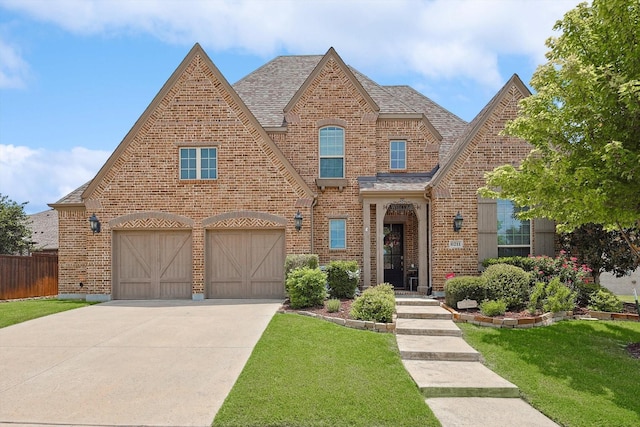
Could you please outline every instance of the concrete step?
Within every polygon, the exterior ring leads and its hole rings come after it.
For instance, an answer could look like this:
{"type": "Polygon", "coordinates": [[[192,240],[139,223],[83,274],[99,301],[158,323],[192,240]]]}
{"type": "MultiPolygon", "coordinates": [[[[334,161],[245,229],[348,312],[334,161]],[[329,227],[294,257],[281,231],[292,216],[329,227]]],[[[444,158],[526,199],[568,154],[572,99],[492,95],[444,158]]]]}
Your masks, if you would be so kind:
{"type": "Polygon", "coordinates": [[[462,332],[452,320],[436,319],[416,319],[398,318],[396,321],[396,334],[413,335],[451,336],[462,337],[462,332]]]}
{"type": "Polygon", "coordinates": [[[480,361],[480,354],[459,337],[445,336],[411,335],[396,335],[397,344],[401,354],[401,358],[407,360],[429,360],[452,361],[480,361]]]}
{"type": "Polygon", "coordinates": [[[430,298],[416,297],[410,297],[396,296],[396,305],[425,306],[440,306],[439,301],[430,298]]]}
{"type": "Polygon", "coordinates": [[[539,427],[557,427],[558,425],[541,413],[529,405],[521,399],[505,398],[426,398],[426,402],[443,427],[454,427],[469,426],[473,427],[498,426],[539,427]]]}
{"type": "Polygon", "coordinates": [[[420,306],[398,305],[396,307],[397,318],[414,319],[436,319],[451,320],[452,316],[450,312],[438,306],[420,306]]]}
{"type": "Polygon", "coordinates": [[[446,361],[403,360],[404,366],[426,397],[491,397],[514,398],[520,397],[518,388],[513,384],[498,375],[479,362],[446,361]]]}

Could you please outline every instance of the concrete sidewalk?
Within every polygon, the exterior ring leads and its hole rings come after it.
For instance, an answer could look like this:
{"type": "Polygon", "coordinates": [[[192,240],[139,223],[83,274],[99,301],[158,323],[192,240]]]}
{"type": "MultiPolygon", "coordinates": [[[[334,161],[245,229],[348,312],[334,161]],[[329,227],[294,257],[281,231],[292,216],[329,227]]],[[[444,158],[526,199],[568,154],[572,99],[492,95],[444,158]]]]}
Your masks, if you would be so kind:
{"type": "Polygon", "coordinates": [[[115,301],[64,312],[0,329],[0,425],[82,425],[209,426],[270,320],[282,301],[224,300],[199,301],[115,301]]]}

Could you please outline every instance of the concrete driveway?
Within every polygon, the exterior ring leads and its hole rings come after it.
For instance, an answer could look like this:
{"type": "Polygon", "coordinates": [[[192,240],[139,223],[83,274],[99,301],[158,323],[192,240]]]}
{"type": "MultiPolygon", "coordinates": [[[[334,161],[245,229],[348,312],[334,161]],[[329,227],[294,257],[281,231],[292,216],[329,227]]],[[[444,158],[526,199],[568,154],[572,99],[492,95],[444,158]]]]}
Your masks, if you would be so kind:
{"type": "Polygon", "coordinates": [[[203,302],[183,301],[115,301],[69,311],[0,329],[0,424],[25,425],[115,426],[121,425],[168,426],[209,426],[249,357],[256,343],[279,306],[281,301],[208,300],[203,302]]]}

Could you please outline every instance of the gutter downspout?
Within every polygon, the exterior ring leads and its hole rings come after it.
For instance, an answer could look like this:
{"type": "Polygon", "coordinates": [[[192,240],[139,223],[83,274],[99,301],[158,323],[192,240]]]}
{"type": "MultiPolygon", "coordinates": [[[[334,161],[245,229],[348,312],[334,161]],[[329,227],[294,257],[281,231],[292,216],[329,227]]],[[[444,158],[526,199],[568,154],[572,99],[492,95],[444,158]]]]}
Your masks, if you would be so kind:
{"type": "Polygon", "coordinates": [[[316,195],[313,200],[310,211],[310,228],[311,226],[310,235],[310,254],[314,254],[314,209],[317,204],[318,200],[316,195]]]}

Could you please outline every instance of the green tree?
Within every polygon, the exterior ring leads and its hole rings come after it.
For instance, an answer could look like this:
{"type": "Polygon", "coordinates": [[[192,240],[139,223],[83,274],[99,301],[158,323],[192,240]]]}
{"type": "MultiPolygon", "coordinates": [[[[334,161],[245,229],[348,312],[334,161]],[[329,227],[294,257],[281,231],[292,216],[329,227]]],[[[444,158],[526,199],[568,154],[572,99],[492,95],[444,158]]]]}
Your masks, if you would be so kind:
{"type": "MultiPolygon", "coordinates": [[[[621,277],[634,271],[638,266],[638,260],[629,255],[629,248],[621,232],[617,230],[608,231],[604,229],[602,225],[587,224],[581,226],[570,233],[563,233],[560,237],[560,241],[563,247],[567,252],[576,256],[579,262],[585,264],[591,268],[595,283],[600,283],[599,278],[602,272],[611,272],[617,277],[621,277]]],[[[640,244],[640,232],[636,229],[626,230],[624,231],[634,245],[640,244]]]]}
{"type": "Polygon", "coordinates": [[[31,249],[32,245],[31,238],[31,231],[27,224],[28,218],[24,211],[24,207],[27,203],[18,204],[10,199],[6,196],[0,194],[0,254],[6,254],[10,255],[22,253],[31,249]]]}
{"type": "Polygon", "coordinates": [[[532,146],[532,151],[519,167],[502,166],[487,174],[487,186],[480,190],[481,196],[510,199],[518,206],[530,208],[518,215],[525,220],[540,217],[556,220],[561,231],[570,231],[582,225],[591,223],[603,225],[607,229],[619,229],[636,258],[639,250],[623,231],[640,226],[640,0],[593,0],[592,4],[582,3],[570,11],[553,27],[562,33],[546,41],[548,62],[538,67],[530,83],[536,93],[521,101],[519,116],[506,126],[505,133],[528,141],[532,146]]]}

